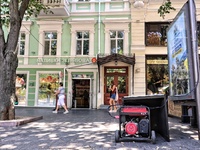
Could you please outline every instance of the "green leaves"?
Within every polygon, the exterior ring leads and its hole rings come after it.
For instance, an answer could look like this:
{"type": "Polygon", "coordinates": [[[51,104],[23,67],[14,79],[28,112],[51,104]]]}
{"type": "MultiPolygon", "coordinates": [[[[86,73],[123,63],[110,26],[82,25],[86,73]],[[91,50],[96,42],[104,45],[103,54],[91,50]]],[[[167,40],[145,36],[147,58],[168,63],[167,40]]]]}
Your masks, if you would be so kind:
{"type": "MultiPolygon", "coordinates": [[[[52,11],[51,11],[49,6],[44,5],[37,0],[30,0],[28,8],[25,13],[24,18],[26,20],[30,19],[30,17],[37,17],[40,13],[42,11],[47,14],[48,13],[54,14],[53,13],[52,11]]],[[[0,21],[2,25],[8,26],[10,22],[10,11],[9,6],[10,0],[2,0],[4,1],[0,1],[1,6],[0,9],[0,21]]],[[[19,6],[18,11],[20,8],[23,0],[19,0],[19,6]]]]}
{"type": "Polygon", "coordinates": [[[41,3],[35,0],[31,0],[29,4],[29,6],[27,10],[25,15],[26,17],[26,19],[28,19],[33,15],[35,17],[37,17],[40,13],[42,11],[46,14],[50,13],[53,14],[53,12],[51,11],[49,6],[44,5],[41,3]]]}
{"type": "Polygon", "coordinates": [[[161,16],[164,20],[166,14],[170,13],[171,10],[175,10],[173,11],[177,10],[173,7],[172,6],[172,2],[171,4],[170,0],[167,0],[165,3],[160,6],[158,10],[158,14],[160,14],[160,18],[161,16]]]}

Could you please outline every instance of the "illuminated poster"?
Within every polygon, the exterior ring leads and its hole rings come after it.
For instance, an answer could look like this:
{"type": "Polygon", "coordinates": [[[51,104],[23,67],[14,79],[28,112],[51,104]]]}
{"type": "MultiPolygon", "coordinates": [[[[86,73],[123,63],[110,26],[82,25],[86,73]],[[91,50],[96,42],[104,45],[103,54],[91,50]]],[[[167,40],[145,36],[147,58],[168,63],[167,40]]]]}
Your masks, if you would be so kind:
{"type": "Polygon", "coordinates": [[[170,96],[173,96],[185,94],[189,93],[190,89],[189,73],[188,52],[187,45],[187,39],[186,26],[186,22],[185,17],[186,19],[185,13],[186,12],[182,11],[177,19],[172,25],[168,31],[167,35],[168,43],[169,68],[170,84],[170,96]]]}

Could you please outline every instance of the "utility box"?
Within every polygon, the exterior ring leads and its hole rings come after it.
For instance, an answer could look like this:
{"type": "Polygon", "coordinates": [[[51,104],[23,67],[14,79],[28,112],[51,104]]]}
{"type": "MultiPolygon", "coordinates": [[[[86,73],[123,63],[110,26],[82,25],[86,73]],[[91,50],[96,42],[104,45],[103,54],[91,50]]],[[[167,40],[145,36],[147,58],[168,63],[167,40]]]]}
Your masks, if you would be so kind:
{"type": "Polygon", "coordinates": [[[154,130],[155,132],[160,134],[165,140],[169,142],[170,141],[169,132],[168,119],[167,110],[167,106],[165,98],[165,95],[160,95],[154,95],[136,96],[127,96],[123,97],[122,101],[122,105],[125,106],[144,106],[149,107],[150,111],[150,122],[151,130],[154,130]]]}

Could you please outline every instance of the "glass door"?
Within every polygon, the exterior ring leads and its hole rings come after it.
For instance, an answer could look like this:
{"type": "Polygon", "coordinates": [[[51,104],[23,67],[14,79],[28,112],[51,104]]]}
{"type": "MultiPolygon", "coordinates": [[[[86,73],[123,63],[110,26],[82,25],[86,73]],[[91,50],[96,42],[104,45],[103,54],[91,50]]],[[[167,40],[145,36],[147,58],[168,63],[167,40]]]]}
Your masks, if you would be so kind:
{"type": "Polygon", "coordinates": [[[110,91],[111,81],[115,81],[113,82],[116,83],[115,78],[114,76],[108,75],[105,77],[105,86],[104,90],[105,88],[104,95],[104,103],[105,105],[109,105],[110,95],[110,91]]]}
{"type": "Polygon", "coordinates": [[[120,101],[118,101],[120,105],[122,102],[122,97],[129,95],[128,94],[128,88],[127,84],[128,86],[127,80],[128,82],[127,77],[128,79],[127,75],[120,75],[116,78],[118,78],[117,87],[118,87],[118,91],[119,99],[118,100],[120,101]]]}
{"type": "Polygon", "coordinates": [[[127,96],[128,94],[128,75],[127,77],[128,68],[126,67],[111,67],[109,68],[105,68],[105,73],[104,90],[104,103],[105,105],[109,105],[110,95],[110,90],[109,90],[111,83],[111,81],[115,81],[113,82],[117,85],[118,89],[119,101],[118,101],[120,105],[122,102],[122,98],[123,96],[127,96]]]}
{"type": "Polygon", "coordinates": [[[91,82],[90,79],[73,79],[72,82],[73,93],[72,98],[72,108],[89,108],[90,106],[91,97],[90,94],[91,96],[90,88],[91,90],[90,85],[91,82]]]}

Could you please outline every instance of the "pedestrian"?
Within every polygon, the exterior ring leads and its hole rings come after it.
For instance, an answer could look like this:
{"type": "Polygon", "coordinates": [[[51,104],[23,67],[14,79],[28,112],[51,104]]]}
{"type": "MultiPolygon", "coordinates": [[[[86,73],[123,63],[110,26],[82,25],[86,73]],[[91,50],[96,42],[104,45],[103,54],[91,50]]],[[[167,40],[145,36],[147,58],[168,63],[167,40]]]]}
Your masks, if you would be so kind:
{"type": "Polygon", "coordinates": [[[110,94],[111,92],[110,97],[109,103],[110,105],[110,111],[108,112],[116,112],[117,110],[115,101],[116,97],[116,84],[115,86],[114,81],[111,81],[110,94]]]}
{"type": "Polygon", "coordinates": [[[60,106],[61,107],[62,106],[65,110],[66,111],[62,114],[67,114],[68,113],[68,109],[67,108],[64,100],[65,98],[65,87],[64,89],[63,84],[64,83],[60,82],[60,85],[58,89],[55,94],[57,96],[58,96],[57,106],[56,107],[55,111],[53,111],[53,113],[57,113],[60,106]]]}

